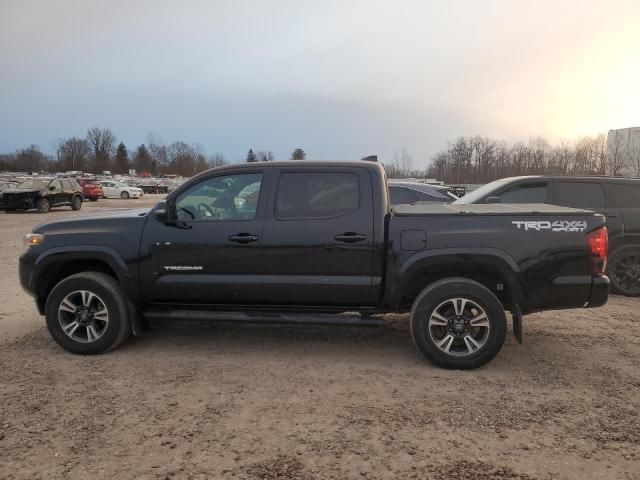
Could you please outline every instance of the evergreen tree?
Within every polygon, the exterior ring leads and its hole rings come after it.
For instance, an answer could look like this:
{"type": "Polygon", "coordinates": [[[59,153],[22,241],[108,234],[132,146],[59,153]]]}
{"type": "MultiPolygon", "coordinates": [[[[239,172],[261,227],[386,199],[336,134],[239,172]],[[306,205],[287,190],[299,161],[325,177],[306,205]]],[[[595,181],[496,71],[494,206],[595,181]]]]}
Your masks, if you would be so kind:
{"type": "Polygon", "coordinates": [[[306,154],[304,150],[301,148],[297,148],[292,152],[291,156],[291,160],[303,160],[306,158],[306,154]]]}
{"type": "Polygon", "coordinates": [[[133,165],[137,173],[151,172],[152,167],[153,159],[150,153],[144,144],[141,144],[137,149],[135,154],[133,158],[133,165]]]}
{"type": "Polygon", "coordinates": [[[255,154],[252,149],[249,149],[246,159],[246,160],[248,163],[257,162],[257,158],[255,154]]]}
{"type": "Polygon", "coordinates": [[[124,144],[121,141],[117,148],[115,157],[114,166],[116,173],[124,173],[124,174],[128,173],[129,167],[129,159],[127,150],[124,144]]]}

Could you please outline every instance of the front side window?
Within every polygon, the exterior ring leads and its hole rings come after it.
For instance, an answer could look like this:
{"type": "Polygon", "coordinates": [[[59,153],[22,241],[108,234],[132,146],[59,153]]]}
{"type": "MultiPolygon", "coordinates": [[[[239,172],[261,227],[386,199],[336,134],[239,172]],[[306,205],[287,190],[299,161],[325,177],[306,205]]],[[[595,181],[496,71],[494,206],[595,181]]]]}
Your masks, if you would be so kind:
{"type": "Polygon", "coordinates": [[[545,203],[547,196],[547,184],[535,183],[537,184],[525,184],[516,186],[504,192],[499,195],[501,203],[545,203]]]}
{"type": "Polygon", "coordinates": [[[602,188],[599,183],[557,182],[553,202],[557,205],[575,208],[582,208],[591,209],[604,208],[604,193],[602,188]]]}
{"type": "Polygon", "coordinates": [[[62,191],[62,189],[61,182],[58,180],[56,180],[52,182],[49,188],[50,192],[54,193],[58,193],[62,191]]]}
{"type": "Polygon", "coordinates": [[[316,219],[337,217],[358,210],[360,197],[358,177],[352,173],[324,172],[291,172],[282,174],[279,179],[276,206],[276,218],[284,220],[291,219],[316,219]]]}
{"type": "Polygon", "coordinates": [[[195,185],[177,197],[175,204],[177,219],[185,221],[238,221],[255,219],[262,182],[262,174],[234,174],[232,175],[220,176],[207,179],[195,185]]]}

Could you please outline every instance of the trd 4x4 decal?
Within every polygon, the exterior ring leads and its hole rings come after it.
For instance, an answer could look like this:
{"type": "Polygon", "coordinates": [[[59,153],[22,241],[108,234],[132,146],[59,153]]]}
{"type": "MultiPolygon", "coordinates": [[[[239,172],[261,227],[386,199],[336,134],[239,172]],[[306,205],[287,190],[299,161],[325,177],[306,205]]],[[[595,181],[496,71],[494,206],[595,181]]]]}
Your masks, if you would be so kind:
{"type": "Polygon", "coordinates": [[[527,231],[532,230],[536,231],[549,230],[555,232],[582,232],[586,230],[587,226],[587,222],[583,220],[573,221],[562,220],[554,221],[542,220],[544,221],[511,221],[519,229],[527,231]]]}

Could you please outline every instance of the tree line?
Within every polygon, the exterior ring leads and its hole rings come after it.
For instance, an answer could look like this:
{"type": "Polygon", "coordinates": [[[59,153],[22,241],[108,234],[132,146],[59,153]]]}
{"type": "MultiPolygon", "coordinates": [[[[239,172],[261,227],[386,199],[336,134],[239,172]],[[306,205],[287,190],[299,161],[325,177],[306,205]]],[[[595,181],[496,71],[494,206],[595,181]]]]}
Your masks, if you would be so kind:
{"type": "Polygon", "coordinates": [[[607,137],[604,133],[593,136],[585,136],[573,142],[563,141],[556,145],[551,145],[545,138],[535,137],[526,142],[511,143],[481,136],[461,137],[447,144],[447,148],[433,155],[426,170],[414,170],[411,156],[404,148],[387,166],[388,176],[398,178],[407,177],[439,179],[448,184],[483,184],[499,178],[524,175],[603,175],[640,177],[640,143],[624,146],[622,138],[614,137],[611,147],[607,150],[607,137]]]}
{"type": "MultiPolygon", "coordinates": [[[[148,135],[146,144],[140,144],[131,153],[123,142],[119,142],[113,131],[108,128],[93,127],[88,130],[85,137],[74,137],[59,139],[55,142],[55,156],[44,154],[36,144],[9,154],[0,154],[0,171],[80,171],[96,173],[107,171],[116,174],[126,174],[131,169],[135,169],[136,173],[163,174],[174,174],[184,176],[191,176],[210,168],[228,164],[221,152],[206,156],[199,145],[176,141],[168,145],[163,144],[158,137],[152,134],[148,135]]],[[[254,152],[250,148],[246,162],[271,161],[275,158],[270,150],[254,152]]],[[[291,159],[304,159],[307,155],[300,147],[291,154],[291,159]]]]}
{"type": "MultiPolygon", "coordinates": [[[[432,156],[426,169],[414,169],[412,157],[405,148],[395,154],[393,159],[385,164],[389,178],[435,178],[449,184],[479,184],[510,176],[547,174],[568,175],[628,175],[640,177],[640,144],[625,147],[615,136],[608,152],[606,134],[581,137],[575,142],[563,141],[554,146],[542,137],[535,137],[526,142],[511,143],[481,136],[461,137],[448,143],[446,148],[432,156]]],[[[58,140],[55,144],[55,156],[45,154],[35,144],[10,154],[0,154],[0,170],[17,171],[64,171],[77,170],[95,173],[106,171],[123,174],[134,168],[137,173],[193,175],[209,168],[228,164],[221,152],[206,156],[200,146],[179,141],[166,145],[155,135],[149,133],[146,143],[139,145],[131,153],[109,128],[89,128],[85,137],[72,137],[58,140]]],[[[247,162],[273,161],[274,157],[271,151],[255,151],[250,148],[245,158],[247,162]]],[[[296,148],[289,157],[294,160],[303,160],[307,157],[303,148],[296,148]]]]}
{"type": "Polygon", "coordinates": [[[139,145],[131,153],[123,143],[118,141],[111,129],[94,127],[89,129],[85,137],[74,137],[58,139],[55,145],[55,156],[45,154],[35,144],[10,154],[0,154],[0,170],[19,171],[81,171],[95,173],[109,172],[121,174],[128,173],[130,169],[135,169],[137,173],[147,172],[153,175],[162,174],[175,174],[185,176],[190,176],[209,168],[226,164],[226,158],[220,153],[206,156],[199,145],[178,141],[165,145],[154,134],[149,134],[146,144],[139,145]]]}
{"type": "MultiPolygon", "coordinates": [[[[74,137],[59,139],[55,142],[55,156],[44,154],[36,144],[9,154],[0,154],[0,171],[77,171],[100,173],[107,171],[116,174],[126,174],[131,169],[135,169],[137,173],[147,172],[152,175],[163,174],[173,174],[185,176],[191,176],[207,169],[227,164],[225,157],[220,153],[205,155],[200,145],[177,141],[165,146],[154,134],[149,134],[146,144],[140,144],[131,153],[123,142],[119,142],[113,131],[107,128],[89,128],[85,137],[74,137]]],[[[272,152],[259,151],[255,153],[250,149],[246,161],[274,161],[272,152]]],[[[298,148],[291,154],[293,159],[304,159],[306,155],[302,149],[298,148]]]]}

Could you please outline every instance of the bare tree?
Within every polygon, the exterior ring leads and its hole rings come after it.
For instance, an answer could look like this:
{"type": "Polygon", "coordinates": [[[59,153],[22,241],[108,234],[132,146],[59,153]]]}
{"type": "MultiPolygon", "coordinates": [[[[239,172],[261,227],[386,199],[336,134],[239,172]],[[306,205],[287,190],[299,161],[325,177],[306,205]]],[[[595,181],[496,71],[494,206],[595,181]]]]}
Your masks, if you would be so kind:
{"type": "Polygon", "coordinates": [[[50,160],[46,155],[41,152],[38,146],[33,144],[27,148],[16,151],[15,158],[15,164],[18,170],[28,171],[29,172],[38,171],[41,169],[46,167],[50,160]]]}
{"type": "Polygon", "coordinates": [[[182,141],[177,141],[168,146],[169,164],[170,170],[174,173],[185,176],[190,176],[195,173],[197,152],[193,147],[182,141]]]}
{"type": "Polygon", "coordinates": [[[155,174],[159,172],[163,172],[167,173],[169,166],[169,156],[167,148],[163,143],[159,136],[153,133],[148,133],[147,140],[148,148],[152,158],[151,173],[155,174]]]}
{"type": "Polygon", "coordinates": [[[227,162],[224,156],[220,153],[216,153],[210,157],[208,162],[211,167],[217,167],[222,166],[227,164],[227,162]]]}
{"type": "Polygon", "coordinates": [[[95,173],[109,169],[111,157],[115,151],[116,137],[110,129],[94,127],[88,130],[86,139],[93,151],[93,169],[95,173]]]}
{"type": "Polygon", "coordinates": [[[268,161],[273,161],[274,157],[271,151],[266,152],[264,151],[258,151],[257,154],[257,161],[261,162],[268,161]]]}
{"type": "Polygon", "coordinates": [[[56,151],[58,164],[57,168],[62,171],[73,170],[84,170],[89,167],[89,161],[91,154],[91,148],[87,140],[74,137],[67,139],[59,139],[56,146],[56,151]]]}

